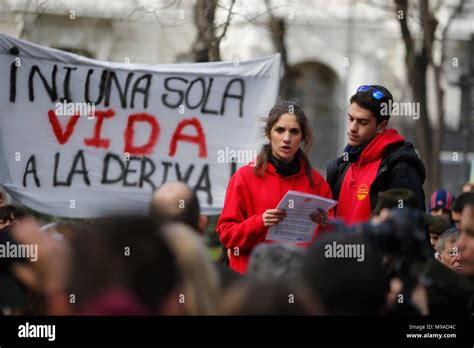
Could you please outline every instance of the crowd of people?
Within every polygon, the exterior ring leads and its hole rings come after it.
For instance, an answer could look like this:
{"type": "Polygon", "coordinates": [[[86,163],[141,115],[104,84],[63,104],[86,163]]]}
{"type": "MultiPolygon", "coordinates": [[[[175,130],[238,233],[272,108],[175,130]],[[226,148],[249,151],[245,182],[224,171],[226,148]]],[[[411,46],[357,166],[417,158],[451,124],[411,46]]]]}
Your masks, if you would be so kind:
{"type": "Polygon", "coordinates": [[[328,164],[326,181],[311,165],[307,155],[313,139],[305,111],[296,103],[284,101],[274,106],[269,113],[264,129],[264,136],[268,141],[254,161],[241,167],[230,179],[223,208],[215,229],[224,250],[219,261],[211,261],[203,237],[208,221],[200,212],[198,196],[183,182],[169,182],[158,188],[150,198],[150,210],[141,216],[111,216],[81,221],[63,220],[47,224],[23,207],[2,202],[0,210],[0,275],[0,308],[3,315],[277,315],[349,315],[449,314],[468,315],[474,313],[474,193],[471,185],[464,185],[464,192],[457,197],[445,190],[436,191],[430,197],[426,211],[423,184],[427,173],[413,146],[394,129],[387,128],[390,116],[381,112],[383,104],[393,101],[391,93],[383,86],[363,85],[351,97],[348,118],[348,144],[341,156],[328,164]],[[337,200],[335,209],[310,212],[306,218],[315,224],[312,242],[292,243],[267,241],[268,230],[285,220],[288,210],[276,208],[289,189],[337,200]],[[23,246],[23,251],[31,250],[31,255],[15,254],[23,246]]]}

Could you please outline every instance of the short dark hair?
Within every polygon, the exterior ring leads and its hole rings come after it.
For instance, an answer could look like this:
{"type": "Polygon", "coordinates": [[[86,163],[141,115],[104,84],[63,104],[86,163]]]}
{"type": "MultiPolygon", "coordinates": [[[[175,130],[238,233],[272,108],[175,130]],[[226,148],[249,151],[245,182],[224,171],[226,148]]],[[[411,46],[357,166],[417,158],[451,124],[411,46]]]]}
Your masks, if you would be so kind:
{"type": "Polygon", "coordinates": [[[377,124],[385,120],[389,121],[391,114],[391,104],[393,101],[393,97],[389,90],[386,87],[378,85],[368,85],[372,87],[365,91],[359,91],[352,95],[350,99],[350,104],[356,103],[363,108],[368,110],[372,112],[376,119],[377,124]],[[383,93],[385,95],[380,99],[374,98],[372,94],[375,89],[383,93]],[[381,111],[383,107],[387,108],[387,115],[382,115],[381,111]]]}
{"type": "Polygon", "coordinates": [[[451,210],[457,213],[461,213],[463,209],[466,205],[474,205],[474,192],[466,192],[461,194],[460,194],[455,200],[451,208],[451,210]]]}
{"type": "Polygon", "coordinates": [[[11,222],[13,221],[30,215],[25,208],[15,205],[7,205],[3,207],[0,207],[0,221],[5,221],[11,222]]]}
{"type": "Polygon", "coordinates": [[[72,271],[69,288],[77,297],[80,307],[93,299],[112,286],[119,286],[129,290],[149,310],[150,314],[156,314],[156,310],[165,300],[172,290],[178,287],[180,280],[180,275],[175,254],[174,254],[163,236],[162,225],[155,220],[147,217],[127,216],[102,218],[82,225],[72,242],[73,253],[72,262],[72,271]],[[128,250],[130,254],[124,254],[128,250]]]}

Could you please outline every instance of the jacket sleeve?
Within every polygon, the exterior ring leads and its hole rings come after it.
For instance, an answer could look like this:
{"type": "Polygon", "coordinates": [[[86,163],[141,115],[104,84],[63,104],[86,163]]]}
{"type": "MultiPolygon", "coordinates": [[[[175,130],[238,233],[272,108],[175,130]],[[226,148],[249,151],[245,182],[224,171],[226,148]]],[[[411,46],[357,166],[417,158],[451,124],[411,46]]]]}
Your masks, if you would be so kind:
{"type": "Polygon", "coordinates": [[[389,178],[388,189],[401,188],[407,189],[413,191],[417,199],[419,208],[424,212],[425,210],[425,197],[423,188],[420,177],[417,170],[410,163],[406,162],[399,162],[390,170],[389,174],[389,178]]]}
{"type": "Polygon", "coordinates": [[[238,172],[230,180],[227,190],[223,209],[218,222],[216,229],[222,244],[228,249],[232,249],[236,247],[242,250],[253,248],[257,244],[263,241],[266,236],[266,228],[263,222],[262,214],[250,216],[247,216],[247,202],[252,199],[244,183],[240,179],[238,172]]]}

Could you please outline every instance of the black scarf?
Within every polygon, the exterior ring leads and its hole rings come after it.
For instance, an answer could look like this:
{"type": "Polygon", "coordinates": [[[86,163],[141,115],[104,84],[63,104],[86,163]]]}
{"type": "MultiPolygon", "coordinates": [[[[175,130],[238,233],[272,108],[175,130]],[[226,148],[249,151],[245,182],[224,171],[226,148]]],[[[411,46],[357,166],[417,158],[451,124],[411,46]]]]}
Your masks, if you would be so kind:
{"type": "Polygon", "coordinates": [[[349,162],[352,163],[357,162],[359,156],[370,142],[367,142],[357,147],[350,146],[348,143],[344,149],[344,153],[347,153],[348,155],[349,162]]]}
{"type": "Polygon", "coordinates": [[[302,150],[298,150],[295,155],[293,160],[289,163],[285,163],[274,157],[271,151],[271,149],[268,153],[268,162],[272,164],[274,166],[277,173],[285,177],[299,173],[301,167],[300,158],[300,151],[302,150]]]}

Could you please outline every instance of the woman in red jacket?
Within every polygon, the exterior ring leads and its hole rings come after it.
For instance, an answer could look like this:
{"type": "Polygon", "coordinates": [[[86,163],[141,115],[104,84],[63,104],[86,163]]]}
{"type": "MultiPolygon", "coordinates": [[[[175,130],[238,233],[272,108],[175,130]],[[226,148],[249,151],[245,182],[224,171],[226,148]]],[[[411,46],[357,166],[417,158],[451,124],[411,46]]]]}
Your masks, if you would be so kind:
{"type": "MultiPolygon", "coordinates": [[[[307,118],[301,107],[295,103],[285,101],[273,107],[269,114],[264,131],[269,143],[264,145],[256,160],[238,170],[230,180],[227,190],[223,209],[217,225],[217,232],[223,245],[229,250],[230,267],[240,273],[245,273],[252,249],[257,245],[265,241],[267,233],[269,227],[276,225],[285,218],[285,210],[275,209],[288,190],[292,190],[331,198],[331,191],[329,186],[320,174],[312,168],[307,156],[308,151],[311,147],[312,137],[307,118]],[[304,151],[299,147],[304,142],[304,151]]],[[[317,223],[326,223],[328,216],[325,212],[319,211],[310,217],[317,223]]],[[[298,245],[308,245],[308,243],[301,243],[298,245]]]]}

